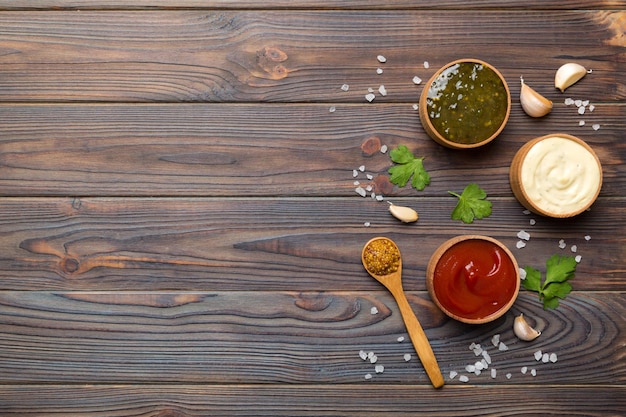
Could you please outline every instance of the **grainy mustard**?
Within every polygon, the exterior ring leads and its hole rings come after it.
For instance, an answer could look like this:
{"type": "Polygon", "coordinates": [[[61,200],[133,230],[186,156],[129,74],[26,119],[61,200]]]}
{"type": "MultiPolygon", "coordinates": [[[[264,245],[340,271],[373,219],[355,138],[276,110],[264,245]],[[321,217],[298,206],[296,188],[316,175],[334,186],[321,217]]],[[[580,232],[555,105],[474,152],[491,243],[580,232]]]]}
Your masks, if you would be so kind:
{"type": "Polygon", "coordinates": [[[382,238],[371,241],[366,247],[365,246],[363,259],[366,269],[371,273],[377,275],[388,275],[397,271],[400,264],[400,253],[396,245],[389,239],[382,238]]]}

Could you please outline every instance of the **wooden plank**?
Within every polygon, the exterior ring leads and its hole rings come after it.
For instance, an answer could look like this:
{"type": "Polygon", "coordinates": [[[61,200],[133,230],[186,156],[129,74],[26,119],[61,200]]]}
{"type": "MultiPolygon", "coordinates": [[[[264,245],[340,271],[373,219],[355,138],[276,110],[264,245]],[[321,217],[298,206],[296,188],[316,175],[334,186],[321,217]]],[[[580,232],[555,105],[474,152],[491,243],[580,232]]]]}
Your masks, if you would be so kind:
{"type": "Polygon", "coordinates": [[[171,417],[214,416],[355,416],[400,416],[422,414],[437,417],[496,415],[503,417],[525,415],[583,415],[593,417],[613,417],[622,415],[626,409],[626,389],[622,386],[589,385],[569,387],[565,390],[558,386],[506,386],[502,387],[484,386],[444,387],[445,391],[436,391],[429,387],[360,383],[333,386],[321,385],[135,385],[55,386],[42,385],[26,386],[0,386],[0,409],[5,417],[24,417],[47,416],[57,414],[69,417],[108,417],[133,416],[171,417]]]}
{"type": "Polygon", "coordinates": [[[521,74],[540,91],[555,92],[552,84],[555,70],[565,62],[574,60],[595,71],[595,76],[577,86],[571,93],[594,102],[611,102],[625,99],[624,11],[428,11],[224,11],[82,11],[0,12],[0,101],[233,102],[309,102],[348,101],[362,103],[368,88],[384,83],[390,93],[383,101],[415,102],[417,94],[411,80],[415,74],[426,80],[440,65],[465,56],[481,58],[495,65],[515,85],[521,74]],[[388,57],[383,77],[376,75],[378,53],[388,57]],[[339,88],[344,83],[351,85],[350,91],[341,95],[339,88]],[[423,68],[423,61],[430,61],[430,69],[423,68]]]}
{"type": "MultiPolygon", "coordinates": [[[[0,105],[0,196],[78,195],[141,196],[354,196],[352,170],[362,165],[373,175],[386,174],[391,162],[388,155],[378,153],[369,159],[362,154],[361,144],[374,135],[391,148],[406,143],[417,155],[426,156],[425,165],[432,177],[431,185],[419,194],[409,188],[394,191],[389,195],[418,196],[447,196],[447,190],[462,190],[469,180],[477,182],[493,196],[512,197],[508,179],[510,161],[521,145],[533,137],[556,132],[576,134],[587,141],[596,150],[603,165],[605,179],[601,196],[620,197],[626,187],[624,172],[626,153],[622,138],[626,125],[626,106],[597,104],[594,112],[580,116],[575,107],[560,103],[546,119],[536,120],[526,116],[517,103],[503,133],[494,143],[476,152],[459,152],[440,147],[425,134],[416,111],[408,104],[337,105],[334,113],[329,112],[329,105],[180,104],[42,105],[0,105]],[[597,123],[601,128],[595,132],[591,126],[597,123]],[[579,120],[586,120],[586,126],[579,127],[579,120]]],[[[363,173],[358,179],[367,182],[363,173]]]]}
{"type": "Polygon", "coordinates": [[[51,289],[72,290],[234,290],[282,291],[373,290],[379,288],[377,283],[368,277],[360,263],[361,246],[374,235],[387,235],[395,239],[404,254],[405,287],[410,290],[425,290],[425,269],[431,255],[442,242],[458,234],[475,233],[493,236],[512,249],[520,265],[543,270],[547,256],[556,253],[581,255],[575,289],[626,291],[626,224],[626,205],[624,199],[600,199],[590,211],[574,219],[561,221],[522,214],[523,208],[513,199],[495,199],[491,217],[467,226],[449,217],[457,201],[451,196],[435,199],[407,198],[393,201],[418,208],[420,219],[416,224],[404,225],[388,214],[386,203],[356,196],[349,199],[114,199],[91,198],[71,199],[0,199],[0,280],[2,289],[19,290],[51,289]],[[519,230],[527,230],[532,236],[524,249],[515,249],[519,230]],[[559,249],[559,239],[565,239],[567,249],[559,249]]]}
{"type": "MultiPolygon", "coordinates": [[[[0,384],[54,384],[143,383],[261,384],[272,383],[307,384],[365,384],[364,374],[373,373],[375,384],[430,384],[416,357],[395,303],[387,291],[379,290],[367,292],[148,292],[0,292],[0,358],[0,384]],[[374,351],[385,370],[382,374],[375,374],[373,364],[359,357],[359,350],[374,351]],[[405,362],[404,353],[412,354],[412,360],[405,362]],[[402,335],[408,342],[397,343],[402,335]],[[375,305],[378,314],[370,313],[375,305]]],[[[409,293],[409,298],[425,329],[444,375],[451,385],[462,385],[459,379],[449,380],[450,370],[468,376],[465,366],[479,361],[469,347],[472,342],[481,343],[491,357],[491,367],[498,370],[495,380],[488,372],[470,376],[471,383],[481,385],[557,384],[564,386],[587,384],[623,384],[626,380],[626,363],[622,360],[626,337],[623,318],[626,313],[626,292],[599,293],[575,291],[555,310],[545,311],[534,294],[522,293],[511,311],[501,319],[483,326],[470,326],[446,318],[430,301],[424,292],[409,293]],[[522,311],[543,333],[534,343],[521,342],[512,334],[513,317],[522,311]],[[557,354],[557,361],[545,363],[535,360],[534,353],[538,351],[557,354]],[[501,352],[490,343],[496,333],[509,349],[501,352]],[[528,374],[521,373],[522,366],[528,366],[528,374]]]]}
{"type": "Polygon", "coordinates": [[[333,10],[342,9],[360,9],[373,10],[396,9],[437,9],[441,10],[472,9],[501,9],[524,10],[537,9],[548,10],[599,9],[617,9],[626,7],[626,3],[621,0],[606,0],[602,1],[582,0],[571,0],[566,3],[558,2],[547,2],[540,0],[527,0],[523,4],[513,1],[491,0],[471,0],[467,1],[451,0],[423,0],[419,2],[408,0],[387,0],[383,2],[372,0],[343,0],[339,2],[335,0],[269,0],[265,1],[251,0],[213,0],[208,3],[202,0],[178,0],[174,1],[160,0],[135,0],[131,1],[111,0],[22,0],[18,2],[7,0],[0,0],[0,10],[27,10],[68,9],[72,10],[109,9],[124,9],[129,10],[146,8],[171,10],[176,8],[219,9],[329,9],[333,10]]]}

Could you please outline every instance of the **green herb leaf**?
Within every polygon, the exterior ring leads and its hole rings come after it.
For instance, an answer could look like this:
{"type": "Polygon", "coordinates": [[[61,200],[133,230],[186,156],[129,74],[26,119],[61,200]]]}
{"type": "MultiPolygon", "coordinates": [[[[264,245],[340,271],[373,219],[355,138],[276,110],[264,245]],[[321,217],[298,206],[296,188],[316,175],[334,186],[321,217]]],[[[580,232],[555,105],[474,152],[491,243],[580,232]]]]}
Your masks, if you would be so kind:
{"type": "Polygon", "coordinates": [[[461,195],[451,191],[447,191],[452,195],[458,198],[457,204],[450,217],[455,220],[461,220],[467,224],[472,223],[476,219],[481,219],[490,215],[492,211],[492,203],[486,199],[487,195],[486,192],[475,183],[471,183],[465,187],[465,188],[461,195]]]}
{"type": "Polygon", "coordinates": [[[546,275],[545,280],[541,283],[541,273],[537,270],[531,267],[525,267],[526,274],[526,278],[523,282],[524,288],[539,293],[539,299],[543,302],[544,309],[556,309],[559,305],[559,299],[564,299],[572,290],[572,286],[568,281],[574,277],[577,264],[574,257],[562,256],[555,254],[546,261],[546,275]]]}
{"type": "Polygon", "coordinates": [[[416,189],[420,191],[424,189],[430,182],[430,175],[425,169],[423,163],[423,157],[417,159],[405,145],[401,145],[390,151],[390,157],[393,162],[397,164],[388,169],[390,176],[390,182],[400,187],[404,187],[412,177],[411,185],[416,189]]]}

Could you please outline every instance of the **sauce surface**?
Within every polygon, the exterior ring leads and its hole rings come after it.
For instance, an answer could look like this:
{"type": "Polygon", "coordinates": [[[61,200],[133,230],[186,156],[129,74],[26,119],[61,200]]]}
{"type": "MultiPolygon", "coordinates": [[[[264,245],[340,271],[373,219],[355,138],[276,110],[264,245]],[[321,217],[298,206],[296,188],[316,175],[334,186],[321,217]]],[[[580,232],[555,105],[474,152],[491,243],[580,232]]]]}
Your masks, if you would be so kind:
{"type": "Polygon", "coordinates": [[[472,239],[457,243],[448,249],[440,259],[435,268],[433,287],[437,298],[443,307],[455,315],[470,319],[480,319],[488,316],[496,312],[508,303],[514,295],[517,285],[517,272],[514,264],[504,250],[492,242],[476,239],[472,239]]]}
{"type": "Polygon", "coordinates": [[[573,140],[566,138],[555,136],[544,139],[533,145],[527,154],[521,166],[521,182],[528,197],[536,206],[547,212],[555,214],[565,214],[579,211],[592,202],[600,188],[601,182],[601,169],[593,154],[585,147],[573,140]]]}
{"type": "Polygon", "coordinates": [[[508,98],[506,89],[500,77],[492,69],[479,63],[469,62],[461,62],[448,67],[430,84],[426,100],[429,118],[436,130],[444,137],[456,143],[471,144],[481,142],[496,133],[505,119],[508,107],[508,98]]]}

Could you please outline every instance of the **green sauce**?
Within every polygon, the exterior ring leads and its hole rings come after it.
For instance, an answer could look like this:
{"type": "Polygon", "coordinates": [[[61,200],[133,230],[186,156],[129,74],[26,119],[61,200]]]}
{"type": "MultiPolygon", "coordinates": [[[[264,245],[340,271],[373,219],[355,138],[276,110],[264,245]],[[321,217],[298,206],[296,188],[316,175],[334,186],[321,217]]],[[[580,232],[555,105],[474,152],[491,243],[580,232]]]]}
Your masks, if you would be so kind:
{"type": "Polygon", "coordinates": [[[479,63],[469,62],[462,62],[447,67],[432,83],[429,88],[426,100],[429,118],[436,130],[444,137],[453,142],[464,144],[472,144],[480,142],[492,136],[500,127],[505,119],[508,108],[508,98],[506,89],[500,77],[491,69],[479,63]]]}

